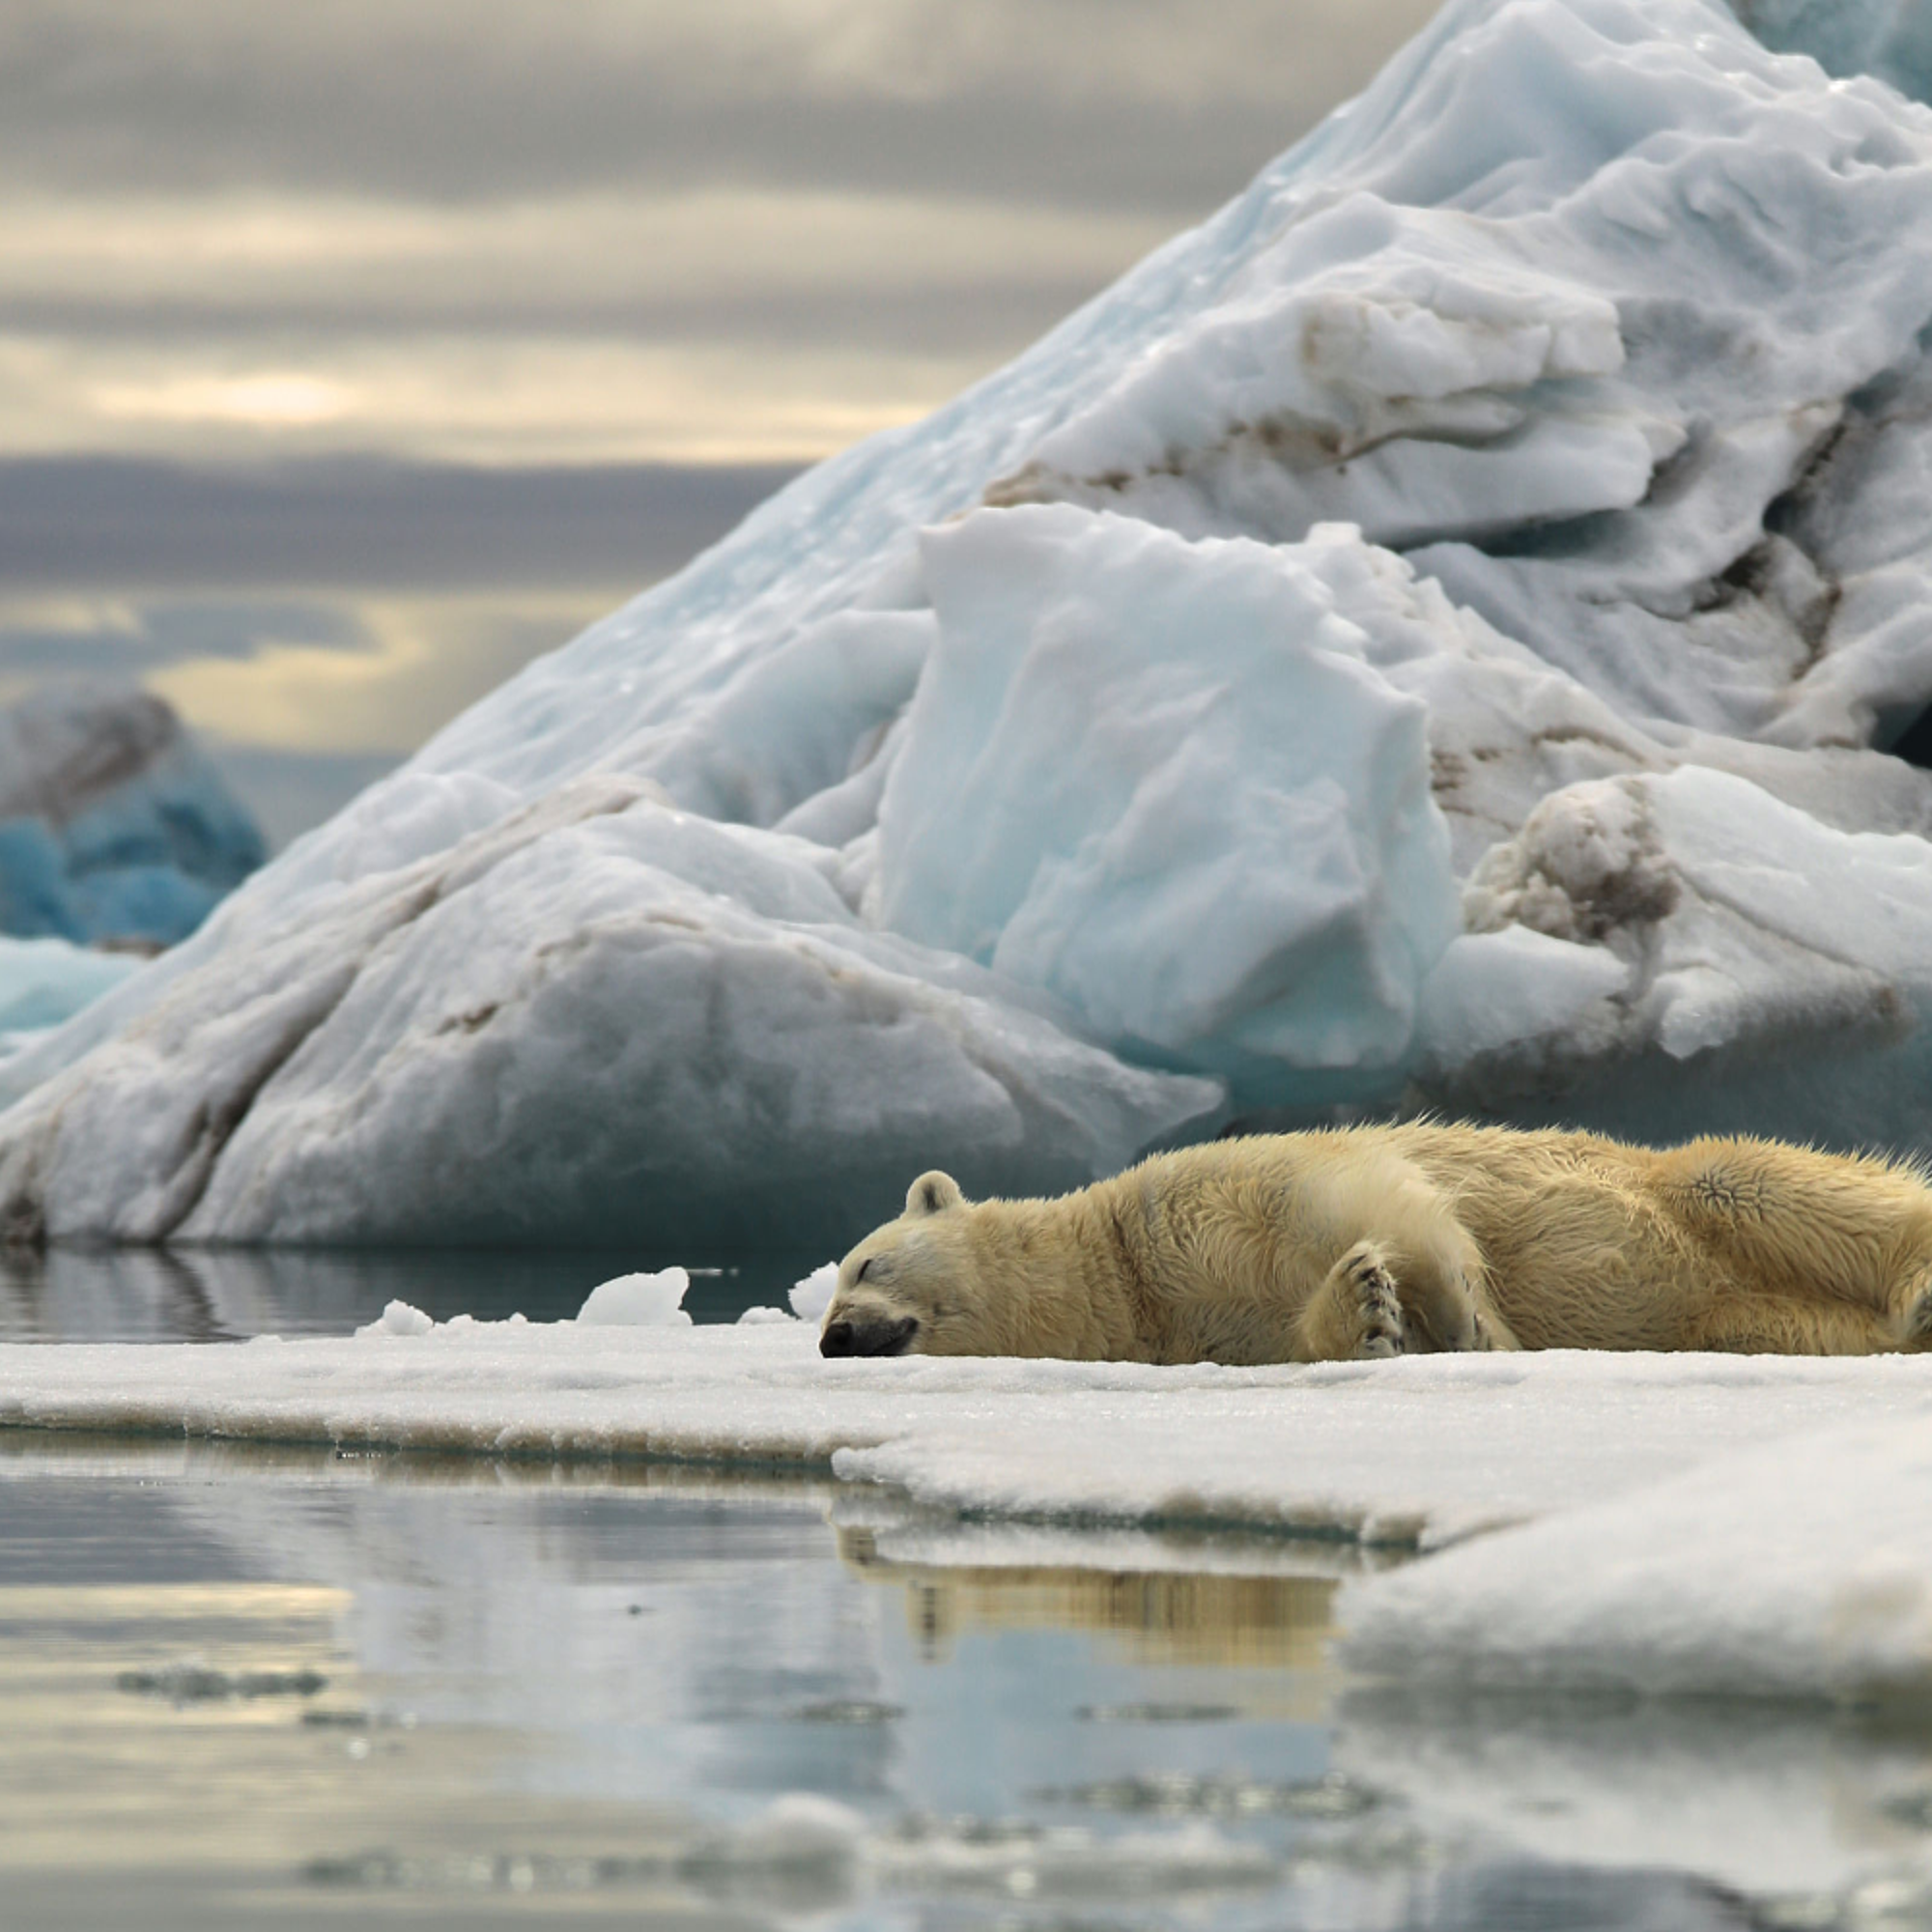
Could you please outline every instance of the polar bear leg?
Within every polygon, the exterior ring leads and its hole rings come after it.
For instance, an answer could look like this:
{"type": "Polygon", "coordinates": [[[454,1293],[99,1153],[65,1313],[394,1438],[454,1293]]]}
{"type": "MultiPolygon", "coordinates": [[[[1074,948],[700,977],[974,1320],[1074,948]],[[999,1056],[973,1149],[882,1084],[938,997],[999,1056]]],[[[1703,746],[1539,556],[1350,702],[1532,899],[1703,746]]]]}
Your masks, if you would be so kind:
{"type": "Polygon", "coordinates": [[[1398,1258],[1379,1242],[1366,1238],[1349,1249],[1334,1265],[1303,1310],[1295,1328],[1294,1360],[1374,1359],[1406,1352],[1515,1350],[1520,1346],[1506,1323],[1457,1264],[1439,1256],[1418,1264],[1398,1258]]]}
{"type": "MultiPolygon", "coordinates": [[[[1312,1237],[1338,1236],[1355,1242],[1307,1306],[1325,1338],[1334,1341],[1317,1308],[1359,1248],[1374,1246],[1379,1264],[1395,1281],[1405,1319],[1402,1352],[1515,1349],[1520,1345],[1489,1298],[1483,1258],[1450,1201],[1414,1163],[1385,1148],[1359,1149],[1339,1139],[1323,1149],[1301,1182],[1312,1237]]],[[[1331,1289],[1347,1304],[1346,1287],[1331,1289]]]]}
{"type": "Polygon", "coordinates": [[[1338,1260],[1303,1310],[1295,1328],[1294,1359],[1305,1361],[1360,1359],[1391,1356],[1405,1351],[1405,1325],[1400,1292],[1382,1250],[1373,1240],[1359,1241],[1338,1260]]]}
{"type": "Polygon", "coordinates": [[[1693,1325],[1685,1348],[1729,1352],[1831,1355],[1862,1354],[1926,1347],[1926,1340],[1902,1339],[1894,1325],[1874,1312],[1850,1302],[1829,1303],[1779,1295],[1737,1295],[1722,1296],[1693,1325]]]}
{"type": "Polygon", "coordinates": [[[1900,1346],[1907,1350],[1932,1350],[1932,1266],[1928,1266],[1907,1284],[1901,1320],[1902,1339],[1900,1346]]]}

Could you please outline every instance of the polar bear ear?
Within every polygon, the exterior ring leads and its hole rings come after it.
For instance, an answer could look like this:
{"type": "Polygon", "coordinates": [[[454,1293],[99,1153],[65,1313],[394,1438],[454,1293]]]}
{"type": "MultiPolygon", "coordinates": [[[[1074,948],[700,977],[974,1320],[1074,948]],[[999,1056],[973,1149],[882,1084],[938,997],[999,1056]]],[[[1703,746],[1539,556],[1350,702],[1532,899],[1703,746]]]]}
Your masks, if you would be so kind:
{"type": "Polygon", "coordinates": [[[922,1175],[912,1185],[906,1198],[905,1214],[906,1218],[918,1218],[937,1213],[963,1203],[964,1197],[957,1183],[946,1173],[934,1170],[922,1175]]]}

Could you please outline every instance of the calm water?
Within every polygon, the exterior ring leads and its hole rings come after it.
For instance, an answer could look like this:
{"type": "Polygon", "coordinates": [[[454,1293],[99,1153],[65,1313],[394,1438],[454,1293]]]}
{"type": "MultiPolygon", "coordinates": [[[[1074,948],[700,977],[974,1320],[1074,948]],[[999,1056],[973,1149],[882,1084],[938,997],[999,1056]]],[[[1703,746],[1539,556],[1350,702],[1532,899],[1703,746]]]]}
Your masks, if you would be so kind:
{"type": "Polygon", "coordinates": [[[225,1341],[262,1333],[341,1335],[380,1315],[390,1298],[401,1298],[440,1320],[463,1312],[497,1321],[519,1311],[534,1321],[569,1319],[598,1283],[624,1273],[685,1264],[694,1277],[684,1304],[698,1321],[734,1321],[748,1306],[784,1306],[790,1285],[831,1257],[817,1253],[735,1255],[700,1264],[686,1254],[652,1256],[630,1251],[290,1251],[231,1249],[109,1250],[56,1248],[45,1252],[0,1249],[0,1342],[225,1341]]]}
{"type": "Polygon", "coordinates": [[[684,1475],[77,1441],[0,1435],[0,1920],[10,1928],[565,1924],[990,1928],[1515,1928],[1894,1927],[1932,1923],[1932,1891],[1913,1889],[1932,1842],[1932,1741],[1909,1731],[1861,1732],[1815,1714],[1530,1706],[1431,1710],[1344,1682],[1330,1660],[1337,1553],[1284,1542],[1075,1536],[916,1519],[881,1495],[684,1475]],[[1883,1885],[1798,1883],[1833,1864],[1892,1872],[1883,1885]]]}

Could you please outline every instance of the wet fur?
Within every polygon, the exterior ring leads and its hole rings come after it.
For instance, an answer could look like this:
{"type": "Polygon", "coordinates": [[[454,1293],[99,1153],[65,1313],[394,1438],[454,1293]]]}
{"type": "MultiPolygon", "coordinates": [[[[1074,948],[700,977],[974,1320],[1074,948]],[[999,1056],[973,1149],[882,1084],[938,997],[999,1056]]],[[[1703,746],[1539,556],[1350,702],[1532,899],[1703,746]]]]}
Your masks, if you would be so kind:
{"type": "Polygon", "coordinates": [[[1567,1348],[1861,1353],[1932,1347],[1932,1190],[1915,1166],[1749,1139],[1706,1139],[1662,1151],[1581,1134],[1415,1122],[1223,1141],[1155,1156],[1122,1174],[1059,1199],[968,1202],[943,1174],[915,1181],[904,1215],[867,1237],[845,1259],[822,1332],[825,1351],[1025,1355],[1173,1363],[1313,1361],[1438,1350],[1567,1348]]]}

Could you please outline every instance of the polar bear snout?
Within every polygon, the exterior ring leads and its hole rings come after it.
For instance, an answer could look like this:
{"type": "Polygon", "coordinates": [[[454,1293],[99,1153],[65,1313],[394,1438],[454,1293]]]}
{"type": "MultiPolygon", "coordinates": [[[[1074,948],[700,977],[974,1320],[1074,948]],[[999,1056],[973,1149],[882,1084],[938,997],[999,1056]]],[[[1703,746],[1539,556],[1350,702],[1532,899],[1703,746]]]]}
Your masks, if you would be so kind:
{"type": "Polygon", "coordinates": [[[821,1337],[820,1348],[822,1356],[889,1356],[906,1352],[920,1327],[919,1319],[909,1316],[898,1319],[877,1316],[860,1316],[838,1319],[827,1325],[821,1337]]]}

